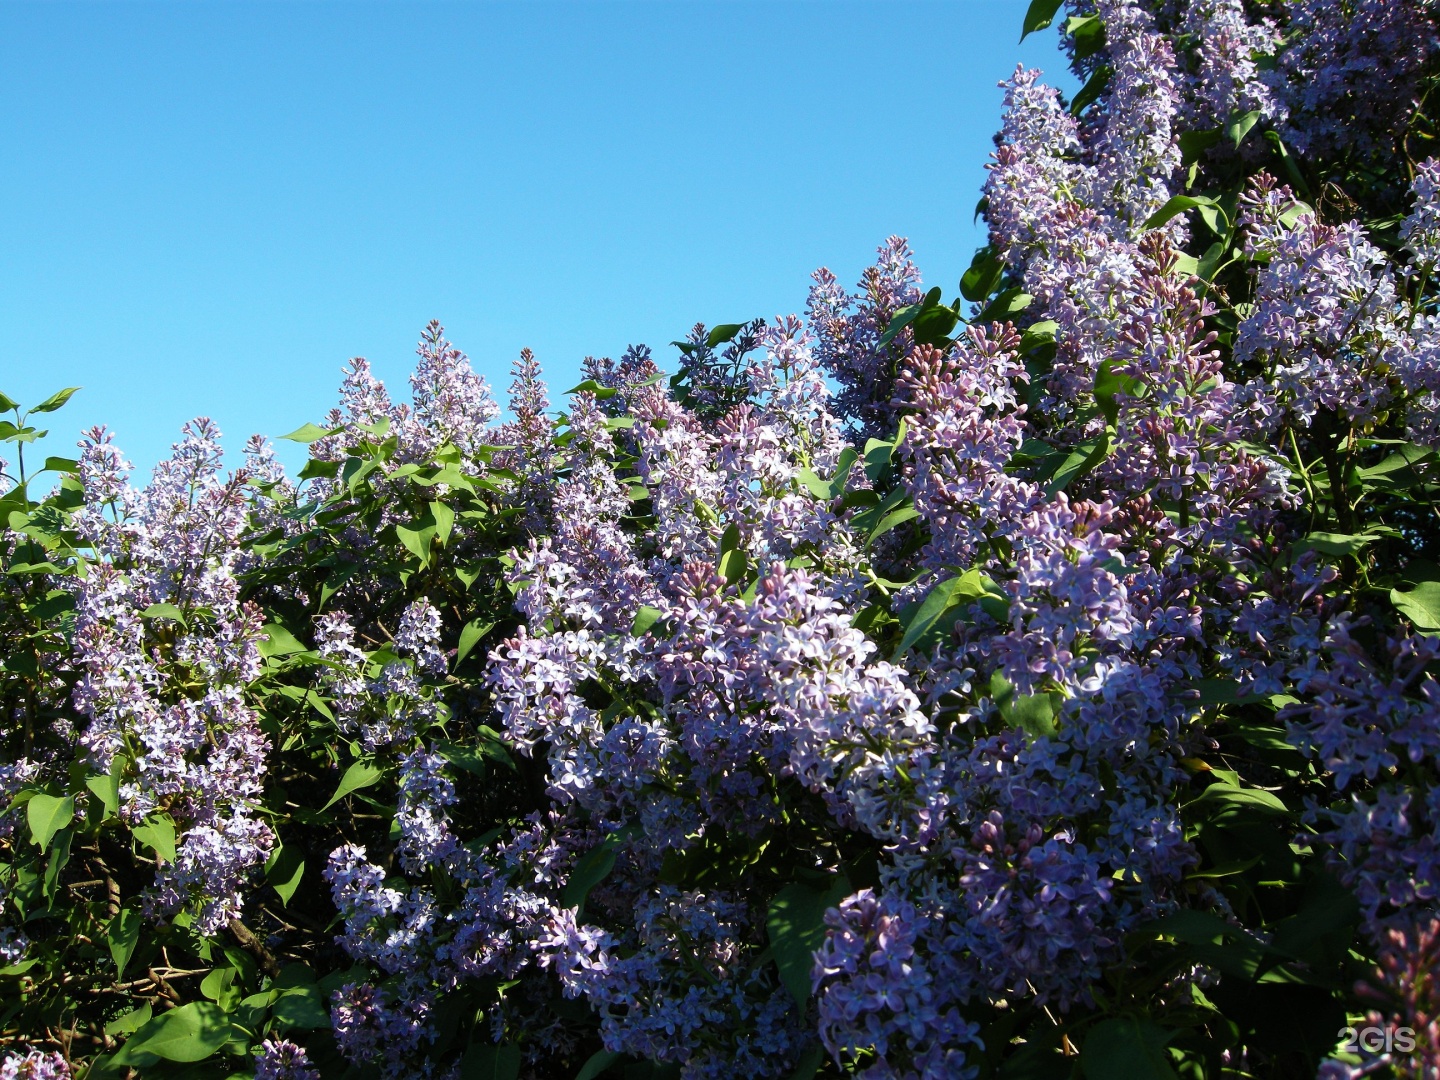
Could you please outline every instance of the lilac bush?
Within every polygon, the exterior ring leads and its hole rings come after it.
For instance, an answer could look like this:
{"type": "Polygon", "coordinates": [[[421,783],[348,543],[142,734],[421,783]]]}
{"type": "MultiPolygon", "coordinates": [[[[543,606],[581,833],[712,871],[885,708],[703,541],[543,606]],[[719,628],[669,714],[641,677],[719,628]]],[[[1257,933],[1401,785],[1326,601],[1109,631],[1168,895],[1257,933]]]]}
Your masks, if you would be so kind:
{"type": "MultiPolygon", "coordinates": [[[[980,207],[989,235],[954,299],[924,285],[906,240],[890,236],[853,292],[820,269],[801,315],[692,327],[669,366],[644,345],[584,363],[584,381],[557,401],[528,350],[513,365],[507,413],[437,322],[422,331],[408,402],[396,400],[360,357],[345,366],[337,409],[289,435],[310,457],[292,478],[259,436],[225,476],[215,426],[197,419],[143,486],[103,428],[35,471],[36,420],[63,406],[68,390],[4,422],[0,685],[7,756],[0,768],[0,976],[5,1076],[339,1078],[858,1076],[888,1078],[1434,1076],[1440,1043],[1432,968],[1440,919],[1440,644],[1439,162],[1429,154],[1438,13],[1430,3],[1071,0],[1059,38],[1082,90],[1070,101],[1032,69],[1013,73],[980,207]],[[1381,1049],[1342,1038],[1357,1023],[1390,1032],[1381,1049]]],[[[1034,0],[1026,32],[1058,21],[1058,0],[1034,0]]]]}

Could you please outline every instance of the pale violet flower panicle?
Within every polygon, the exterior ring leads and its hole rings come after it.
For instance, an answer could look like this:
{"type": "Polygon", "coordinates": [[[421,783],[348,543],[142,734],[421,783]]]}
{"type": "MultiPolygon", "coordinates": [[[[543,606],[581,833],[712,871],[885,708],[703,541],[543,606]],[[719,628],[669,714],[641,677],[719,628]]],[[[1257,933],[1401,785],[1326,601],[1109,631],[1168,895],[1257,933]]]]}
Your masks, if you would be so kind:
{"type": "Polygon", "coordinates": [[[320,1080],[320,1073],[313,1066],[306,1050],[288,1039],[268,1039],[263,1042],[255,1063],[255,1080],[320,1080]]]}
{"type": "Polygon", "coordinates": [[[1264,79],[1258,60],[1278,52],[1282,39],[1274,22],[1266,17],[1252,23],[1241,0],[1191,0],[1180,23],[1181,32],[1194,36],[1195,92],[1194,123],[1199,127],[1215,127],[1227,121],[1233,114],[1257,111],[1270,122],[1284,119],[1284,107],[1278,100],[1273,86],[1264,79]]]}
{"type": "Polygon", "coordinates": [[[402,654],[414,658],[419,669],[429,675],[443,674],[448,667],[444,654],[439,647],[441,632],[441,615],[427,600],[422,598],[408,605],[401,617],[395,637],[395,645],[402,654]]]}
{"type": "Polygon", "coordinates": [[[26,1053],[7,1051],[0,1063],[0,1080],[71,1080],[72,1072],[64,1057],[60,1053],[37,1050],[31,1050],[26,1053]]]}
{"type": "Polygon", "coordinates": [[[1412,209],[1401,224],[1399,234],[1401,240],[1421,264],[1433,267],[1440,262],[1440,161],[1432,157],[1418,165],[1411,189],[1413,197],[1412,209]]]}
{"type": "Polygon", "coordinates": [[[419,362],[410,378],[414,404],[413,409],[400,423],[402,450],[408,460],[428,461],[441,442],[448,442],[457,447],[466,458],[474,463],[481,447],[489,442],[489,426],[499,413],[485,380],[475,373],[467,357],[444,337],[444,330],[437,321],[432,321],[423,332],[417,351],[419,362]]]}
{"type": "Polygon", "coordinates": [[[880,341],[895,314],[904,307],[921,301],[920,275],[905,239],[893,235],[878,250],[876,263],[864,272],[857,294],[848,293],[827,268],[814,272],[806,312],[818,362],[841,388],[835,403],[835,414],[848,422],[862,445],[865,438],[884,436],[893,425],[892,382],[897,358],[904,355],[914,338],[907,328],[890,343],[881,347],[880,341]]]}

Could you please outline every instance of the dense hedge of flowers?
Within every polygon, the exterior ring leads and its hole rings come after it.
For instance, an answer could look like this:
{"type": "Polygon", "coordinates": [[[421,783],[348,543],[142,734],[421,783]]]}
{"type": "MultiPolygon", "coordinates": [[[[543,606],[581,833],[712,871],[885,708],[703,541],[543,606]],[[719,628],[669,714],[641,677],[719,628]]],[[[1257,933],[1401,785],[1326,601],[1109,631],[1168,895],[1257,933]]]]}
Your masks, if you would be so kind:
{"type": "Polygon", "coordinates": [[[515,363],[507,413],[436,323],[424,331],[409,404],[397,403],[359,358],[346,369],[338,409],[285,438],[309,444],[309,463],[292,479],[258,437],[227,475],[213,424],[197,419],[142,487],[103,428],[84,433],[77,458],[39,457],[37,426],[72,390],[27,409],[2,395],[0,494],[0,1077],[509,1078],[1112,1078],[1440,1076],[1440,311],[1440,168],[1427,101],[1440,76],[1440,9],[1430,0],[1068,0],[1034,0],[1025,31],[1054,25],[1083,89],[1068,102],[1035,71],[1014,72],[980,208],[990,236],[949,304],[892,237],[854,292],[817,270],[804,315],[692,329],[666,372],[645,346],[587,365],[557,415],[530,353],[515,363]]]}

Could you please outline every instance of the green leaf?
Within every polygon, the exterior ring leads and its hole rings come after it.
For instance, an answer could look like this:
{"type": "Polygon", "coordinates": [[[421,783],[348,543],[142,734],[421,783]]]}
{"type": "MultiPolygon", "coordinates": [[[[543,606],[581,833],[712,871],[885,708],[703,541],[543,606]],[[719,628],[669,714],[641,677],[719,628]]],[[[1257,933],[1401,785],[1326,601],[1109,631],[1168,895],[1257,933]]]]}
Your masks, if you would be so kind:
{"type": "Polygon", "coordinates": [[[772,900],[768,908],[766,926],[771,949],[782,981],[803,1012],[811,994],[811,974],[814,963],[814,953],[823,943],[825,932],[824,916],[827,909],[837,906],[851,891],[850,882],[838,877],[829,888],[823,891],[801,883],[792,884],[781,890],[772,900]]]}
{"type": "Polygon", "coordinates": [[[1017,695],[1012,684],[997,671],[991,678],[990,691],[1003,719],[1009,724],[1035,736],[1053,736],[1057,730],[1054,720],[1056,704],[1048,693],[1017,695]]]}
{"type": "Polygon", "coordinates": [[[917,318],[923,308],[923,304],[911,304],[898,309],[893,315],[885,331],[875,345],[877,349],[882,349],[891,343],[900,332],[917,318]]]}
{"type": "Polygon", "coordinates": [[[1003,290],[975,319],[975,323],[985,323],[1003,320],[1028,308],[1033,299],[1031,295],[1024,292],[1016,286],[1003,290]]]}
{"type": "Polygon", "coordinates": [[[163,618],[170,619],[185,625],[186,617],[183,611],[175,605],[170,603],[157,603],[148,606],[141,615],[148,618],[163,618]]]}
{"type": "Polygon", "coordinates": [[[143,921],[139,911],[130,905],[123,907],[111,918],[107,931],[110,952],[116,967],[116,980],[123,979],[125,971],[137,945],[143,921]]]}
{"type": "Polygon", "coordinates": [[[1171,198],[1143,224],[1142,229],[1148,231],[1165,224],[1178,215],[1200,207],[1214,208],[1218,206],[1215,200],[1207,197],[1198,196],[1176,195],[1171,198]]]}
{"type": "Polygon", "coordinates": [[[615,396],[619,391],[615,388],[602,386],[593,379],[588,379],[565,392],[567,396],[579,393],[589,393],[597,400],[606,400],[615,396]]]}
{"type": "Polygon", "coordinates": [[[808,468],[800,468],[797,473],[797,478],[804,487],[818,499],[828,499],[830,492],[830,484],[808,468]]]}
{"type": "Polygon", "coordinates": [[[522,1063],[520,1047],[510,1044],[500,1044],[472,1043],[466,1051],[460,1063],[460,1080],[518,1080],[522,1063]]]}
{"type": "Polygon", "coordinates": [[[52,471],[62,473],[75,473],[78,469],[78,460],[54,456],[47,456],[41,471],[52,471]]]}
{"type": "Polygon", "coordinates": [[[1412,590],[1404,591],[1395,589],[1390,592],[1390,598],[1395,608],[1419,629],[1430,631],[1440,630],[1440,581],[1427,581],[1418,583],[1412,590]]]}
{"type": "Polygon", "coordinates": [[[1072,99],[1069,109],[1070,115],[1078,117],[1091,105],[1095,103],[1106,91],[1113,76],[1113,70],[1107,65],[1099,65],[1072,99]]]}
{"type": "Polygon", "coordinates": [[[1332,556],[1356,555],[1367,545],[1377,538],[1373,535],[1363,534],[1341,534],[1325,532],[1312,532],[1305,537],[1297,549],[1302,552],[1313,549],[1332,556]]]}
{"type": "Polygon", "coordinates": [[[1081,1070],[1087,1080],[1177,1080],[1177,1075],[1171,1065],[1165,1046],[1173,1035],[1145,1019],[1130,1017],[1114,1017],[1101,1021],[1086,1035],[1080,1054],[1081,1070]]]}
{"type": "Polygon", "coordinates": [[[218,1005],[207,1001],[196,1001],[165,1012],[143,1024],[125,1044],[116,1060],[125,1059],[124,1064],[142,1052],[175,1062],[195,1062],[207,1059],[229,1040],[233,1030],[230,1021],[218,1005]]]}
{"type": "Polygon", "coordinates": [[[907,521],[919,517],[919,512],[907,498],[905,504],[885,515],[868,535],[866,542],[867,546],[873,543],[876,539],[907,521]]]}
{"type": "Polygon", "coordinates": [[[1263,115],[1258,109],[1241,114],[1234,115],[1224,126],[1224,135],[1231,140],[1233,146],[1236,150],[1263,115]]]}
{"type": "Polygon", "coordinates": [[[662,617],[663,613],[657,608],[647,605],[642,605],[637,612],[632,623],[631,632],[633,636],[642,636],[652,628],[662,617]]]}
{"type": "Polygon", "coordinates": [[[397,536],[405,548],[421,560],[422,565],[428,563],[430,554],[430,543],[435,534],[435,529],[433,525],[428,525],[418,529],[414,529],[397,524],[395,527],[397,536]]]}
{"type": "Polygon", "coordinates": [[[57,833],[69,825],[74,818],[75,802],[73,796],[59,797],[38,791],[26,805],[27,819],[32,838],[42,853],[46,851],[57,833]]]}
{"type": "Polygon", "coordinates": [[[1107,456],[1110,448],[1109,434],[1080,443],[1066,458],[1052,478],[1046,490],[1051,497],[1069,485],[1073,480],[1087,472],[1107,456]]]}
{"type": "Polygon", "coordinates": [[[1074,59],[1082,60],[1096,54],[1105,46],[1106,38],[1104,23],[1097,15],[1071,16],[1065,24],[1065,32],[1074,38],[1074,59]]]}
{"type": "Polygon", "coordinates": [[[722,535],[720,543],[718,567],[720,575],[730,584],[738,583],[745,575],[748,565],[746,554],[740,546],[740,533],[737,525],[731,523],[722,535]]]}
{"type": "Polygon", "coordinates": [[[721,344],[727,343],[734,339],[747,324],[742,323],[734,324],[720,324],[711,329],[706,339],[707,348],[714,348],[721,344]]]}
{"type": "Polygon", "coordinates": [[[576,1075],[575,1080],[594,1080],[608,1070],[613,1065],[621,1059],[621,1054],[612,1051],[600,1050],[591,1055],[576,1075]]]}
{"type": "Polygon", "coordinates": [[[301,882],[304,871],[303,850],[299,847],[280,845],[272,852],[265,865],[266,878],[279,896],[286,907],[301,882]]]}
{"type": "Polygon", "coordinates": [[[305,444],[309,444],[335,433],[338,429],[324,429],[312,423],[308,423],[292,432],[279,437],[280,439],[305,444]]]}
{"type": "Polygon", "coordinates": [[[1093,390],[1095,400],[1110,426],[1115,426],[1118,417],[1119,405],[1116,397],[1122,393],[1129,397],[1136,397],[1143,385],[1138,378],[1115,373],[1113,369],[1114,361],[1109,359],[1098,364],[1093,390]]]}
{"type": "Polygon", "coordinates": [[[924,638],[934,638],[928,644],[934,645],[945,631],[949,629],[968,606],[987,594],[987,583],[978,569],[972,569],[957,577],[950,578],[935,585],[911,616],[901,641],[894,655],[897,660],[924,638]]]}
{"type": "Polygon", "coordinates": [[[981,302],[994,293],[1002,281],[1005,267],[993,245],[987,245],[977,251],[968,270],[963,275],[960,282],[960,290],[963,297],[972,302],[981,302]]]}
{"type": "Polygon", "coordinates": [[[11,411],[19,408],[18,402],[13,399],[4,393],[0,393],[0,411],[11,411]]]}
{"type": "Polygon", "coordinates": [[[124,773],[128,767],[130,761],[122,754],[116,754],[112,759],[110,773],[102,775],[93,775],[86,778],[85,783],[87,788],[102,804],[107,815],[113,815],[118,812],[119,800],[119,790],[124,773]]]}
{"type": "Polygon", "coordinates": [[[562,896],[564,906],[578,908],[577,916],[582,914],[589,892],[609,875],[616,862],[614,838],[608,838],[577,861],[573,869],[562,896]]]}
{"type": "Polygon", "coordinates": [[[1052,25],[1055,16],[1064,0],[1032,0],[1026,13],[1022,26],[1022,40],[1031,33],[1048,28],[1052,25]]]}
{"type": "Polygon", "coordinates": [[[147,818],[143,824],[133,829],[132,834],[136,840],[151,847],[161,858],[165,862],[174,862],[176,850],[176,832],[175,823],[167,815],[155,814],[147,818]]]}
{"type": "Polygon", "coordinates": [[[454,510],[442,501],[431,501],[428,506],[435,523],[436,532],[442,545],[447,542],[452,532],[455,518],[454,510]]]}
{"type": "Polygon", "coordinates": [[[258,645],[259,654],[266,657],[289,655],[306,651],[307,647],[284,627],[277,623],[268,623],[261,629],[267,639],[258,645]]]}
{"type": "Polygon", "coordinates": [[[350,794],[376,784],[383,777],[383,769],[369,759],[360,759],[351,764],[342,777],[335,793],[320,810],[325,810],[350,794]]]}
{"type": "Polygon", "coordinates": [[[469,622],[462,628],[458,643],[455,662],[455,668],[472,652],[475,647],[494,626],[495,622],[483,621],[477,619],[469,622]]]}
{"type": "Polygon", "coordinates": [[[136,1030],[152,1018],[153,1011],[151,1003],[147,1001],[140,1006],[107,1023],[104,1028],[105,1033],[113,1037],[118,1035],[127,1034],[136,1030]]]}
{"type": "Polygon", "coordinates": [[[286,991],[273,1004],[270,1014],[280,1028],[318,1029],[328,1027],[330,1023],[330,1016],[317,985],[309,985],[286,991]]]}
{"type": "Polygon", "coordinates": [[[68,387],[55,393],[30,410],[30,413],[48,413],[60,409],[81,387],[68,387]]]}
{"type": "Polygon", "coordinates": [[[823,1046],[817,1044],[812,1046],[797,1059],[796,1067],[787,1080],[813,1080],[823,1064],[825,1059],[825,1052],[823,1046]]]}

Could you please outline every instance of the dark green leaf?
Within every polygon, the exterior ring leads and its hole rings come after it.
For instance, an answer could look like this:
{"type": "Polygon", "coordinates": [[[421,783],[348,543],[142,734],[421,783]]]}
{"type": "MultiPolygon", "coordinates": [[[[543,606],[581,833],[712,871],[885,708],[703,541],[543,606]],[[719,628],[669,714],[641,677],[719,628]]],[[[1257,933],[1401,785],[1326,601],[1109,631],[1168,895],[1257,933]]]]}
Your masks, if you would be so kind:
{"type": "Polygon", "coordinates": [[[913,647],[920,643],[927,652],[968,608],[990,592],[993,586],[977,569],[972,569],[957,577],[950,578],[935,585],[909,618],[904,635],[895,653],[895,659],[902,657],[913,647]]]}
{"type": "Polygon", "coordinates": [[[18,403],[13,399],[4,393],[0,393],[0,411],[10,411],[18,409],[18,403]]]}
{"type": "Polygon", "coordinates": [[[355,792],[376,784],[383,777],[383,769],[370,759],[360,759],[351,764],[343,775],[335,792],[329,800],[321,809],[327,809],[343,798],[355,792]]]}
{"type": "Polygon", "coordinates": [[[1108,88],[1113,75],[1112,69],[1106,65],[1100,65],[1093,72],[1072,100],[1069,109],[1070,114],[1077,117],[1098,100],[1108,88]]]}
{"type": "Polygon", "coordinates": [[[276,656],[283,656],[306,651],[306,646],[279,623],[270,623],[261,628],[267,639],[258,645],[260,654],[267,657],[276,656]]]}
{"type": "Polygon", "coordinates": [[[174,862],[176,849],[176,834],[175,823],[168,816],[161,814],[153,814],[141,825],[131,830],[135,840],[152,848],[165,863],[174,862]]]}
{"type": "Polygon", "coordinates": [[[562,896],[564,906],[578,908],[577,916],[583,914],[586,901],[591,890],[608,876],[613,869],[616,861],[614,837],[609,837],[579,859],[572,870],[562,896]]]}
{"type": "Polygon", "coordinates": [[[1031,0],[1023,22],[1022,40],[1031,33],[1048,28],[1052,25],[1054,18],[1064,0],[1031,0]]]}
{"type": "Polygon", "coordinates": [[[986,299],[998,288],[1003,276],[1005,267],[993,245],[987,245],[976,252],[970,267],[961,278],[960,289],[962,296],[967,300],[978,303],[986,299]]]}
{"type": "Polygon", "coordinates": [[[1108,434],[1079,444],[1065,459],[1053,476],[1047,488],[1047,494],[1053,497],[1057,492],[1064,489],[1076,478],[1086,473],[1109,454],[1110,443],[1108,434]]]}
{"type": "Polygon", "coordinates": [[[1255,126],[1262,116],[1262,111],[1255,110],[1233,116],[1224,126],[1224,135],[1231,141],[1234,148],[1238,149],[1244,139],[1255,126]]]}
{"type": "Polygon", "coordinates": [[[330,1017],[318,986],[310,985],[287,991],[276,1000],[271,1009],[271,1015],[280,1028],[316,1029],[327,1028],[330,1023],[330,1017]]]}
{"type": "Polygon", "coordinates": [[[1144,223],[1142,228],[1147,231],[1161,226],[1180,214],[1201,207],[1215,208],[1219,205],[1211,198],[1198,196],[1176,195],[1171,198],[1144,223]]]}
{"type": "Polygon", "coordinates": [[[1356,555],[1367,545],[1377,538],[1373,535],[1361,534],[1341,534],[1325,532],[1311,532],[1303,539],[1298,550],[1303,551],[1313,549],[1332,556],[1356,555]]]}
{"type": "Polygon", "coordinates": [[[107,930],[109,949],[116,968],[116,979],[123,979],[125,971],[137,945],[143,920],[138,910],[128,905],[123,907],[111,918],[107,930]]]}
{"type": "Polygon", "coordinates": [[[1113,1017],[1102,1021],[1089,1031],[1082,1046],[1080,1058],[1081,1069],[1087,1080],[1178,1080],[1165,1047],[1173,1034],[1162,1029],[1145,1019],[1130,1017],[1113,1017]]]}
{"type": "Polygon", "coordinates": [[[127,1063],[138,1053],[142,1052],[175,1062],[194,1062],[207,1059],[230,1039],[233,1027],[225,1014],[216,1004],[206,1001],[196,1001],[165,1012],[141,1026],[120,1051],[127,1063]]]}
{"type": "Polygon", "coordinates": [[[585,1063],[576,1075],[575,1080],[594,1080],[608,1070],[621,1059],[621,1055],[612,1051],[601,1050],[595,1052],[585,1063]]]}
{"type": "Polygon", "coordinates": [[[478,620],[472,620],[462,628],[459,638],[455,662],[456,668],[467,657],[474,648],[494,626],[494,622],[478,620]]]}
{"type": "Polygon", "coordinates": [[[1086,16],[1072,16],[1066,21],[1065,32],[1074,38],[1074,58],[1079,61],[1094,55],[1104,48],[1106,41],[1104,22],[1096,14],[1086,16]]]}
{"type": "Polygon", "coordinates": [[[463,1056],[460,1067],[460,1080],[517,1080],[522,1063],[520,1047],[510,1044],[496,1045],[492,1044],[472,1043],[463,1056]]]}
{"type": "Polygon", "coordinates": [[[304,871],[303,851],[300,847],[281,845],[274,850],[265,864],[266,878],[282,900],[282,904],[287,906],[301,882],[304,871]]]}
{"type": "Polygon", "coordinates": [[[829,888],[823,891],[801,883],[792,884],[781,890],[773,899],[768,908],[766,925],[771,949],[782,981],[802,1011],[811,994],[811,974],[814,964],[814,953],[823,943],[825,932],[824,916],[827,909],[837,906],[851,890],[848,881],[838,877],[829,888]]]}

